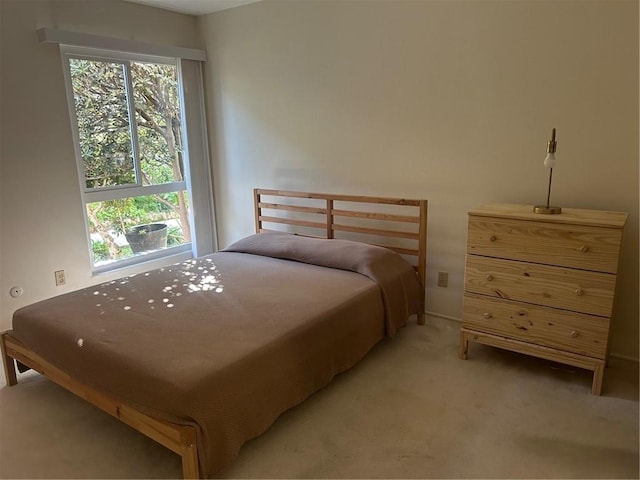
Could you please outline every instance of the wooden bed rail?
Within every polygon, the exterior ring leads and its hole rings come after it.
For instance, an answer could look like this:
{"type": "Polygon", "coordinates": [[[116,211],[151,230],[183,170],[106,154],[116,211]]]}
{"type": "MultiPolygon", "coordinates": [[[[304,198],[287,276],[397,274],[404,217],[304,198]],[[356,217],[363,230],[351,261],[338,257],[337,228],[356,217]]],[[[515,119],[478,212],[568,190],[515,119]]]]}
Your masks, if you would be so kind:
{"type": "Polygon", "coordinates": [[[197,452],[196,429],[191,426],[175,424],[149,416],[109,396],[88,387],[49,363],[33,352],[29,350],[20,342],[8,334],[11,332],[1,332],[0,337],[0,343],[6,380],[8,386],[16,385],[17,381],[14,359],[45,376],[52,381],[114,417],[181,456],[182,460],[183,475],[185,479],[199,479],[199,468],[197,452]]]}
{"type": "Polygon", "coordinates": [[[254,193],[255,223],[256,232],[283,231],[265,228],[265,224],[286,227],[290,233],[329,239],[336,238],[336,231],[368,236],[369,243],[391,249],[402,255],[412,257],[414,266],[423,289],[422,314],[418,316],[418,324],[424,324],[426,275],[427,222],[428,200],[318,193],[264,189],[255,188],[254,193]],[[395,207],[394,213],[371,212],[364,208],[366,204],[387,205],[395,207]],[[399,239],[409,243],[409,247],[385,243],[388,239],[399,239]],[[312,230],[314,234],[302,233],[301,229],[312,230]],[[336,203],[341,207],[336,209],[336,203]]]}

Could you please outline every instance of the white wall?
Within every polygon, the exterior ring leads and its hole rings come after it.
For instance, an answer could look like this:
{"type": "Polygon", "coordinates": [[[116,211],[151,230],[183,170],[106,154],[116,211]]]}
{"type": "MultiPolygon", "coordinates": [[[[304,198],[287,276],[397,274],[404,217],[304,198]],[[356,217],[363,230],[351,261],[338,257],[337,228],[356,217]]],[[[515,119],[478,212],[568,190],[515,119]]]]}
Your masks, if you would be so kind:
{"type": "Polygon", "coordinates": [[[552,203],[567,207],[621,210],[631,214],[626,228],[612,351],[621,355],[638,358],[638,127],[638,1],[347,1],[317,0],[295,1],[268,0],[198,18],[209,59],[206,68],[210,134],[214,156],[215,193],[221,246],[253,231],[251,188],[257,187],[428,198],[429,212],[427,309],[456,319],[461,316],[467,210],[485,202],[545,203],[548,175],[542,164],[552,127],[558,130],[558,163],[554,171],[552,203]],[[450,287],[436,288],[437,271],[449,271],[450,287]]]}
{"type": "Polygon", "coordinates": [[[1,306],[0,329],[10,328],[12,312],[22,305],[122,275],[117,273],[92,277],[84,224],[82,206],[59,48],[52,44],[38,44],[35,30],[45,27],[95,34],[166,45],[199,48],[195,18],[117,0],[93,1],[62,1],[0,0],[1,40],[1,78],[0,255],[0,298],[1,306]],[[53,271],[61,269],[66,271],[67,286],[55,287],[53,271]],[[8,294],[12,285],[20,285],[26,290],[22,297],[13,299],[8,294]]]}

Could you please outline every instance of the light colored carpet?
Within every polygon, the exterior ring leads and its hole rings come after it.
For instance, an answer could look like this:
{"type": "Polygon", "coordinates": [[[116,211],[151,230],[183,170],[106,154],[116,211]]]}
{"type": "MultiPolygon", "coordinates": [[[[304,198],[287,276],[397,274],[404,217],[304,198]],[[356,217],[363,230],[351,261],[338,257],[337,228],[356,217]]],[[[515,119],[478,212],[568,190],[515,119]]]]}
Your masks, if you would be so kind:
{"type": "MultiPolygon", "coordinates": [[[[363,361],[302,404],[281,416],[266,433],[245,445],[233,466],[223,476],[241,478],[639,478],[639,439],[638,364],[613,358],[605,373],[602,397],[590,394],[591,376],[590,372],[471,343],[469,361],[457,359],[459,323],[431,317],[423,328],[412,324],[391,340],[379,344],[363,361]]],[[[22,375],[17,386],[0,388],[0,475],[4,478],[175,478],[181,475],[179,457],[34,373],[22,375]]]]}

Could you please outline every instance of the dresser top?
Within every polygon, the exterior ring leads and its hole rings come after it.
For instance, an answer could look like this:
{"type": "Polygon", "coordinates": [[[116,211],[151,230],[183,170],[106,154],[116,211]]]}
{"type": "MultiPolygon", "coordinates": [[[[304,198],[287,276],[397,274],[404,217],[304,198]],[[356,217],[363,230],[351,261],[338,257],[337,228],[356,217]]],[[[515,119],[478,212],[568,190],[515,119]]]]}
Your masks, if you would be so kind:
{"type": "Polygon", "coordinates": [[[595,226],[613,228],[622,228],[627,220],[628,214],[624,212],[593,210],[569,208],[562,207],[562,212],[559,214],[539,214],[533,212],[533,205],[497,203],[484,205],[470,211],[469,216],[481,216],[542,222],[580,225],[595,226]]]}

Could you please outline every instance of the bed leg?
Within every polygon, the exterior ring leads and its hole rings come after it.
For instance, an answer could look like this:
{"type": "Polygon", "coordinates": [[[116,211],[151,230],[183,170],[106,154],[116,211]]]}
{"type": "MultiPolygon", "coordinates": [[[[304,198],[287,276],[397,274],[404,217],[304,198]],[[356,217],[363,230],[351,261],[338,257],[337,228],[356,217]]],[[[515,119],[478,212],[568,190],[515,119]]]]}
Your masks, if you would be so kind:
{"type": "Polygon", "coordinates": [[[199,479],[199,469],[197,447],[195,432],[184,437],[183,436],[182,452],[181,452],[183,475],[183,479],[199,479]]]}
{"type": "Polygon", "coordinates": [[[7,354],[5,342],[5,338],[6,332],[0,334],[0,347],[2,355],[5,377],[7,386],[12,386],[17,384],[17,379],[15,363],[14,359],[7,354]]]}

